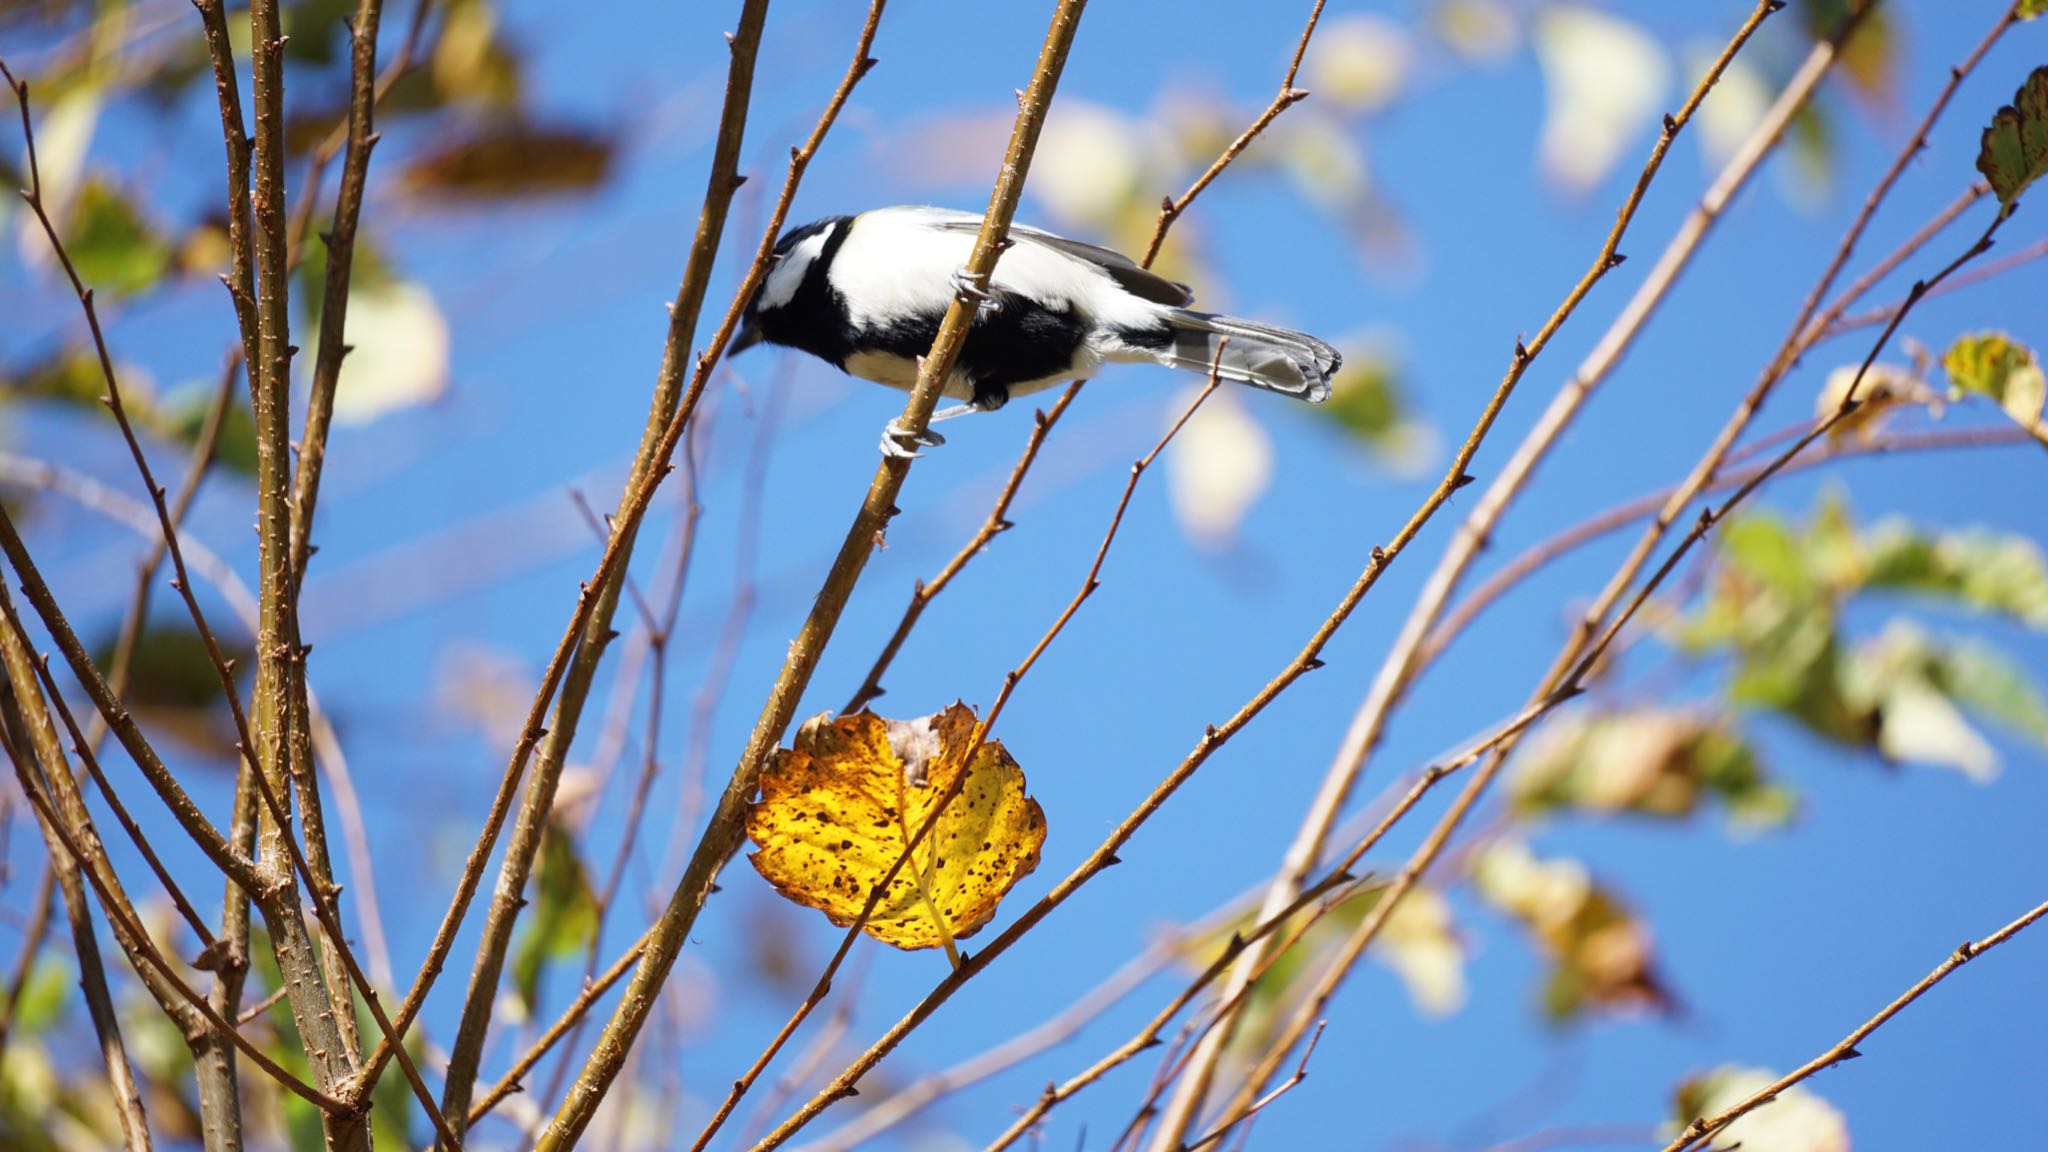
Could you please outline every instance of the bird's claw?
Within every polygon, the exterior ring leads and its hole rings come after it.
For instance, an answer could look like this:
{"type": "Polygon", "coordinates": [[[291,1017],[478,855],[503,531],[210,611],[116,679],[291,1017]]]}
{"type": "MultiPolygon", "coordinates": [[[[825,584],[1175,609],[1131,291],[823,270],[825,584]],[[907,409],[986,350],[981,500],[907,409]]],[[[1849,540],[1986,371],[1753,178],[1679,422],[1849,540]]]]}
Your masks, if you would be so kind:
{"type": "Polygon", "coordinates": [[[994,307],[995,299],[988,286],[989,280],[986,274],[975,274],[964,266],[951,273],[950,281],[958,297],[975,304],[979,310],[994,307]]]}
{"type": "Polygon", "coordinates": [[[921,458],[923,453],[916,449],[922,447],[936,447],[945,444],[945,438],[937,432],[927,429],[921,433],[904,426],[900,417],[887,424],[878,449],[884,457],[907,460],[921,458]]]}

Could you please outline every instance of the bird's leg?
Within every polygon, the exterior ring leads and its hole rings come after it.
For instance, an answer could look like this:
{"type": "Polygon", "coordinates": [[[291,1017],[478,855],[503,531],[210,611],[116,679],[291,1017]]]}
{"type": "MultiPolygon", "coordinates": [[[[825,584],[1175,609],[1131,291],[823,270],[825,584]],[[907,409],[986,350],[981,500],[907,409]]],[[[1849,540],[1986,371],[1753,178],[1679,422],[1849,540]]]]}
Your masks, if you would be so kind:
{"type": "Polygon", "coordinates": [[[929,429],[919,433],[906,426],[900,416],[887,424],[878,448],[883,456],[898,459],[920,459],[924,454],[916,449],[923,447],[936,447],[945,444],[945,437],[929,429]]]}
{"type": "Polygon", "coordinates": [[[929,423],[935,423],[968,414],[983,412],[992,410],[974,402],[968,402],[954,405],[935,411],[930,418],[929,423]]]}
{"type": "Polygon", "coordinates": [[[962,266],[951,275],[950,280],[958,298],[973,303],[979,310],[994,307],[995,299],[989,288],[989,278],[987,274],[977,274],[962,266]]]}

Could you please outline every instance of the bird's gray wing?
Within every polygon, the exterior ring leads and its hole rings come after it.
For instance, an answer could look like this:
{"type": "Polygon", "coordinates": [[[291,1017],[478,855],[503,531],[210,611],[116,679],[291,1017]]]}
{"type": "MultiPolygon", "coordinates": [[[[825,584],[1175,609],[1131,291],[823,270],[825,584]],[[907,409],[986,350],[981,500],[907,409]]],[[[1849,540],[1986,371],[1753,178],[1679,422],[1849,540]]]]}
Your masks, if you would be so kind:
{"type": "MultiPolygon", "coordinates": [[[[1035,243],[1100,268],[1125,290],[1142,299],[1174,307],[1185,307],[1193,302],[1193,294],[1189,287],[1151,272],[1126,256],[1110,249],[1070,239],[1035,228],[1013,224],[1009,230],[1011,237],[1020,243],[1035,243]]],[[[947,231],[978,233],[982,222],[981,217],[963,213],[959,217],[933,221],[933,227],[947,231]]]]}

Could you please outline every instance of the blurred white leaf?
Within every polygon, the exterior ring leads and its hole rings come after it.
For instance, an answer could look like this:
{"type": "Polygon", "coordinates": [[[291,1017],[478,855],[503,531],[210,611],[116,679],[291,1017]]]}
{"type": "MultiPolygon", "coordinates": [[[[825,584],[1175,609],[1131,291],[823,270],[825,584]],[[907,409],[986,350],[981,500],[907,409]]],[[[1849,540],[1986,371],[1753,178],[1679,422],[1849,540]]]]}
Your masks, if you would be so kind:
{"type": "Polygon", "coordinates": [[[1980,782],[1994,777],[1998,765],[1995,751],[1948,697],[1920,680],[1904,680],[1895,684],[1885,700],[1882,726],[1877,743],[1890,759],[1933,763],[1953,767],[1980,782]]]}
{"type": "Polygon", "coordinates": [[[1155,150],[1148,143],[1151,134],[1139,123],[1115,110],[1081,101],[1056,104],[1045,125],[1033,165],[1029,189],[1050,215],[1065,225],[1088,225],[1101,232],[1117,217],[1125,204],[1145,186],[1155,150]]]}
{"type": "MultiPolygon", "coordinates": [[[[1742,54],[1732,60],[1697,111],[1696,121],[1701,149],[1710,166],[1717,169],[1731,159],[1767,113],[1774,96],[1771,85],[1760,69],[1742,54]]],[[[1685,72],[1695,79],[1704,75],[1719,55],[1719,46],[1697,41],[1685,50],[1685,72]]]]}
{"type": "Polygon", "coordinates": [[[1373,112],[1383,107],[1399,94],[1409,75],[1412,52],[1411,40],[1405,28],[1384,17],[1368,13],[1353,13],[1329,23],[1319,33],[1306,63],[1307,87],[1319,97],[1356,112],[1373,112]]]}
{"type": "Polygon", "coordinates": [[[1397,973],[1420,1009],[1432,1015],[1447,1015],[1458,1011],[1465,1003],[1464,950],[1456,935],[1450,907],[1439,891],[1417,887],[1389,913],[1375,956],[1397,973]]]}
{"type": "Polygon", "coordinates": [[[1593,9],[1566,4],[1545,9],[1537,18],[1533,42],[1546,81],[1548,105],[1538,154],[1544,175],[1570,193],[1582,193],[1609,174],[1625,146],[1656,117],[1670,80],[1671,66],[1660,43],[1638,26],[1593,9]]]}
{"type": "Polygon", "coordinates": [[[447,322],[428,290],[416,284],[399,283],[350,292],[345,338],[354,348],[343,360],[335,397],[334,420],[341,425],[363,425],[394,411],[433,401],[445,391],[449,372],[450,338],[447,322]]]}
{"type": "MultiPolygon", "coordinates": [[[[1794,1086],[1781,1093],[1776,1099],[1744,1115],[1719,1133],[1714,1142],[1715,1148],[1740,1148],[1745,1152],[1849,1152],[1851,1145],[1846,1122],[1839,1111],[1803,1086],[1794,1086]]],[[[1682,1094],[1695,1116],[1712,1115],[1735,1105],[1773,1083],[1778,1078],[1762,1068],[1722,1067],[1686,1087],[1682,1094]]]]}
{"type": "Polygon", "coordinates": [[[1281,163],[1303,195],[1332,213],[1341,214],[1355,208],[1368,193],[1370,175],[1365,150],[1344,123],[1327,114],[1302,113],[1286,122],[1280,134],[1281,163]]]}
{"type": "MultiPolygon", "coordinates": [[[[1264,491],[1271,478],[1273,449],[1267,433],[1248,413],[1235,389],[1225,386],[1209,397],[1184,427],[1165,456],[1170,503],[1183,529],[1197,545],[1218,550],[1231,542],[1247,510],[1264,491]]],[[[1204,386],[1198,384],[1182,391],[1167,406],[1167,421],[1177,419],[1204,386]]]]}
{"type": "MultiPolygon", "coordinates": [[[[61,226],[71,200],[84,185],[82,175],[103,101],[100,87],[83,83],[60,94],[36,112],[35,143],[45,209],[61,226]]],[[[18,244],[24,264],[37,270],[52,266],[55,257],[34,213],[22,212],[18,222],[18,244]]],[[[5,198],[10,202],[17,199],[10,188],[5,198]]]]}
{"type": "Polygon", "coordinates": [[[1520,33],[1515,10],[1501,0],[1448,0],[1435,9],[1435,20],[1438,34],[1453,51],[1468,59],[1484,63],[1498,62],[1513,52],[1520,33]]]}

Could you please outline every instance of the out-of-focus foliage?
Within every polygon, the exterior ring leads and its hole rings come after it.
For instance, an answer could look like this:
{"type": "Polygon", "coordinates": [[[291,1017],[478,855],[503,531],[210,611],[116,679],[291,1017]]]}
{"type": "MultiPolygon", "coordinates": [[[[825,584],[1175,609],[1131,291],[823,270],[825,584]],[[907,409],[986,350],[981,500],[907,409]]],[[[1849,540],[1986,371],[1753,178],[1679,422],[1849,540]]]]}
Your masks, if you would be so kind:
{"type": "Polygon", "coordinates": [[[1869,443],[1882,432],[1893,415],[1915,406],[1938,410],[1942,398],[1928,385],[1917,367],[1873,362],[1866,370],[1860,365],[1842,365],[1827,376],[1815,400],[1815,420],[1833,421],[1828,430],[1830,443],[1869,443]],[[1845,400],[1854,400],[1854,406],[1845,414],[1839,412],[1845,400]]]}
{"type": "Polygon", "coordinates": [[[1502,838],[1484,847],[1472,865],[1473,882],[1482,898],[1520,923],[1552,964],[1542,990],[1542,1004],[1547,1017],[1560,1023],[1591,1013],[1646,1009],[1669,1012],[1676,1005],[1658,975],[1651,932],[1622,899],[1596,880],[1585,865],[1573,859],[1541,859],[1519,840],[1502,838]]]}
{"type": "Polygon", "coordinates": [[[550,962],[582,954],[598,927],[599,908],[597,895],[577,849],[575,835],[557,822],[551,822],[544,833],[533,885],[532,907],[523,917],[512,947],[510,961],[513,986],[521,1007],[530,1014],[538,1004],[540,979],[545,966],[550,962]]]}
{"type": "Polygon", "coordinates": [[[1567,192],[1581,194],[1599,184],[1619,162],[1626,148],[1659,114],[1671,83],[1671,66],[1662,44],[1636,24],[1593,7],[1557,3],[1540,9],[1534,24],[1534,46],[1546,80],[1546,114],[1538,154],[1545,175],[1567,192]]]}
{"type": "MultiPolygon", "coordinates": [[[[1789,1088],[1769,1102],[1733,1122],[1716,1136],[1712,1147],[1757,1152],[1849,1152],[1851,1145],[1846,1121],[1840,1112],[1802,1084],[1789,1088]]],[[[1778,1079],[1766,1070],[1726,1065],[1683,1082],[1676,1093],[1677,1131],[1697,1118],[1714,1115],[1742,1102],[1778,1079]]]]}
{"type": "MultiPolygon", "coordinates": [[[[135,645],[126,702],[153,730],[173,734],[192,749],[224,761],[236,756],[237,734],[223,703],[219,671],[202,638],[180,607],[177,615],[146,627],[135,645]]],[[[248,668],[253,649],[237,631],[215,628],[215,637],[232,669],[248,668]]],[[[113,646],[111,636],[94,655],[99,668],[108,668],[113,646]]]]}
{"type": "Polygon", "coordinates": [[[1797,804],[1792,791],[1769,780],[1755,751],[1733,725],[1731,717],[1701,711],[1644,708],[1631,710],[1576,712],[1549,724],[1518,757],[1510,791],[1519,815],[1534,816],[1560,812],[1583,812],[1598,815],[1628,813],[1666,819],[1690,818],[1709,797],[1724,805],[1731,820],[1743,825],[1777,825],[1789,818],[1797,804]]]}
{"type": "Polygon", "coordinates": [[[2019,666],[1984,643],[1939,637],[1900,620],[1874,638],[1846,636],[1842,620],[1849,601],[1872,592],[1909,592],[1947,606],[2002,616],[2037,629],[2048,625],[2048,567],[2035,544],[2024,538],[1965,528],[1921,528],[1896,519],[1858,529],[1840,498],[1829,497],[1803,527],[1766,512],[1755,512],[1723,526],[1720,560],[1702,608],[1677,628],[1679,642],[1695,652],[1724,654],[1733,661],[1732,701],[1778,711],[1830,740],[1873,750],[1892,760],[1945,764],[1981,776],[1996,766],[1991,747],[1970,725],[1969,714],[1984,716],[2039,739],[2048,731],[2048,707],[2019,666]]]}
{"type": "MultiPolygon", "coordinates": [[[[1262,976],[1253,987],[1230,1046],[1232,1054],[1256,1055],[1311,992],[1314,984],[1346,940],[1380,902],[1386,886],[1373,883],[1328,905],[1304,931],[1300,925],[1301,915],[1273,929],[1272,939],[1283,943],[1300,931],[1300,940],[1272,954],[1262,976]]],[[[1433,1016],[1457,1012],[1466,1002],[1465,961],[1467,949],[1457,930],[1450,904],[1440,889],[1418,885],[1391,912],[1368,956],[1391,969],[1403,984],[1416,1008],[1433,1016]]],[[[1182,962],[1192,972],[1211,967],[1233,938],[1252,928],[1256,914],[1249,913],[1187,943],[1181,949],[1182,962]]]]}
{"type": "Polygon", "coordinates": [[[1943,355],[1942,366],[1956,394],[1971,393],[1987,396],[1999,404],[2002,410],[2043,444],[2048,446],[2048,423],[2044,423],[2044,403],[2048,403],[2048,381],[2034,350],[2002,333],[1986,332],[1959,338],[1943,355]]]}

